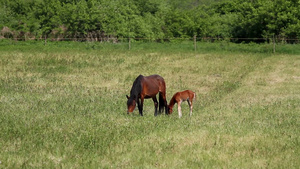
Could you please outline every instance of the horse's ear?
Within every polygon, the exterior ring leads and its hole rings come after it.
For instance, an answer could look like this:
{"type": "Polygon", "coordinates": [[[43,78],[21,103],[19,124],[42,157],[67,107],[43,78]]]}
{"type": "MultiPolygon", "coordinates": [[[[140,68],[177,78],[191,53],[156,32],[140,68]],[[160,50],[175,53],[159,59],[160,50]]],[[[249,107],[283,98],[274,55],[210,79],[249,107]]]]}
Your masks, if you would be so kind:
{"type": "Polygon", "coordinates": [[[129,99],[129,97],[130,96],[126,95],[127,99],[129,99]]]}

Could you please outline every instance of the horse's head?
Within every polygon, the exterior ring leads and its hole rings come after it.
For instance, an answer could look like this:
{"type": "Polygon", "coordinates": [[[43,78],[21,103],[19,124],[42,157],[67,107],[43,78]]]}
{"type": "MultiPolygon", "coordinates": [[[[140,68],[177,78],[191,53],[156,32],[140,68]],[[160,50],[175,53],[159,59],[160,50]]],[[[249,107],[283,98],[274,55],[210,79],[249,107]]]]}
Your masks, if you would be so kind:
{"type": "Polygon", "coordinates": [[[169,105],[168,108],[168,114],[172,114],[173,110],[173,107],[169,105]]]}
{"type": "Polygon", "coordinates": [[[136,106],[136,102],[135,99],[131,98],[127,95],[126,96],[128,100],[127,101],[127,105],[128,111],[127,109],[127,114],[129,114],[133,112],[136,106]]]}

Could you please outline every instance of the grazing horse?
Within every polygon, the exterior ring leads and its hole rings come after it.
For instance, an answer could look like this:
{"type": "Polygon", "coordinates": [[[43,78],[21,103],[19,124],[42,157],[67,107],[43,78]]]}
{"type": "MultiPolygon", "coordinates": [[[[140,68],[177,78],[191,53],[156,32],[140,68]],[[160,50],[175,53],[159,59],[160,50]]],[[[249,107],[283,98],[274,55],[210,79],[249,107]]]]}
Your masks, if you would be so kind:
{"type": "Polygon", "coordinates": [[[164,80],[161,76],[157,75],[153,75],[147,76],[139,75],[134,81],[130,92],[130,96],[126,95],[127,99],[127,109],[128,107],[127,114],[132,113],[136,106],[136,104],[138,105],[139,113],[142,117],[143,115],[143,105],[144,99],[152,98],[155,107],[155,111],[154,115],[157,116],[157,113],[158,103],[159,105],[159,113],[161,113],[162,109],[165,108],[165,113],[168,114],[167,104],[166,97],[166,85],[164,80]],[[158,92],[159,94],[159,103],[158,102],[156,96],[158,92]]]}
{"type": "Polygon", "coordinates": [[[179,118],[183,117],[182,116],[181,108],[181,104],[183,101],[187,101],[189,105],[190,109],[190,116],[192,115],[193,101],[196,97],[196,93],[190,90],[186,90],[184,91],[175,93],[170,101],[169,105],[168,106],[168,110],[169,114],[172,114],[173,110],[172,110],[176,102],[178,106],[178,110],[179,118]]]}

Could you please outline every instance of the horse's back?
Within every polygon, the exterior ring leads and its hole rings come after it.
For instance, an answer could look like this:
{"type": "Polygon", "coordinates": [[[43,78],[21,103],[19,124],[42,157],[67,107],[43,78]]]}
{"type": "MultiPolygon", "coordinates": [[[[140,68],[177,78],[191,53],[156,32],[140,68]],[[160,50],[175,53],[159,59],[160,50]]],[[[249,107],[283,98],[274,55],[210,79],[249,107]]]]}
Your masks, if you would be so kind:
{"type": "Polygon", "coordinates": [[[159,81],[163,81],[164,82],[163,76],[162,78],[160,75],[155,74],[153,75],[143,77],[146,79],[159,81]]]}
{"type": "Polygon", "coordinates": [[[176,96],[179,97],[184,100],[190,99],[194,99],[195,95],[195,92],[194,92],[190,90],[185,90],[181,92],[178,92],[174,95],[178,95],[176,96]]]}
{"type": "Polygon", "coordinates": [[[165,82],[163,78],[161,76],[157,75],[152,75],[148,76],[145,76],[142,81],[143,85],[144,93],[145,91],[146,95],[151,96],[155,95],[159,92],[165,92],[166,88],[165,82]]]}
{"type": "Polygon", "coordinates": [[[190,98],[194,98],[196,93],[190,90],[186,90],[186,91],[188,94],[190,98]]]}
{"type": "Polygon", "coordinates": [[[163,78],[161,76],[157,75],[152,75],[144,77],[145,84],[146,83],[149,85],[154,85],[159,87],[161,86],[165,87],[165,82],[163,78]]]}

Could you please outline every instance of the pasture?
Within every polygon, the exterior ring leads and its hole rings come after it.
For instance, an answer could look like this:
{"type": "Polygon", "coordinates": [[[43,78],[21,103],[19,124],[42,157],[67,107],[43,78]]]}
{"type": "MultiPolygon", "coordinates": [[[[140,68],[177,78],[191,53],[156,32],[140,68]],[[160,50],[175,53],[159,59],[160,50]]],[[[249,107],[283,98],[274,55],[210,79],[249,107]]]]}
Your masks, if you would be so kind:
{"type": "MultiPolygon", "coordinates": [[[[300,55],[292,52],[272,54],[267,46],[252,46],[227,46],[207,44],[203,48],[199,45],[195,53],[192,46],[185,48],[184,44],[164,44],[146,45],[129,50],[119,44],[105,44],[62,42],[50,42],[45,46],[40,42],[6,42],[1,42],[0,51],[0,168],[299,168],[300,162],[300,55]],[[159,74],[164,78],[167,86],[167,99],[168,103],[174,93],[188,89],[196,92],[197,97],[193,105],[193,114],[190,118],[187,102],[182,103],[182,118],[178,119],[178,113],[176,107],[171,116],[161,115],[154,117],[154,108],[152,100],[146,99],[144,103],[144,116],[140,117],[137,108],[132,115],[127,115],[126,98],[134,80],[140,74],[144,75],[159,74]]],[[[289,50],[293,51],[292,45],[289,50]]]]}

